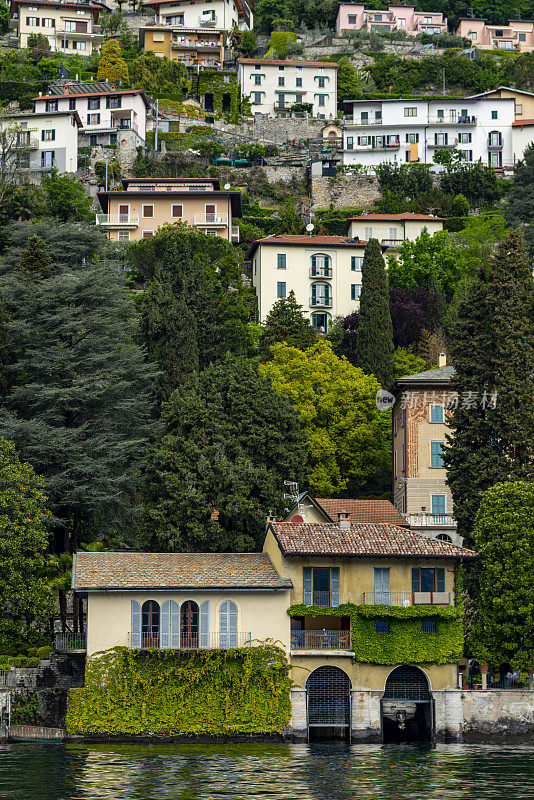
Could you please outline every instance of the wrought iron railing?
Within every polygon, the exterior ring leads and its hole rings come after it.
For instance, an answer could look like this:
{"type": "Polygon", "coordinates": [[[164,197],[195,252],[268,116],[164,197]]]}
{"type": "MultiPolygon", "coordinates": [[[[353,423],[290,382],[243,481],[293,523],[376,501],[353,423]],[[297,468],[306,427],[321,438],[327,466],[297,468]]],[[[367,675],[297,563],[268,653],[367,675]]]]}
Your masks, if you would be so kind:
{"type": "Polygon", "coordinates": [[[291,631],[291,650],[350,650],[351,646],[351,635],[350,631],[331,630],[314,630],[310,631],[291,631]]]}
{"type": "Polygon", "coordinates": [[[60,652],[77,651],[75,650],[82,651],[86,650],[86,634],[74,633],[66,632],[68,633],[57,633],[55,636],[55,649],[60,652]]]}
{"type": "Polygon", "coordinates": [[[185,650],[208,649],[226,649],[250,646],[252,642],[251,632],[239,632],[226,633],[218,632],[196,633],[189,633],[167,637],[160,633],[142,634],[138,637],[128,634],[128,646],[132,649],[168,649],[185,650]]]}
{"type": "Polygon", "coordinates": [[[326,607],[330,607],[331,602],[330,595],[330,591],[325,591],[313,590],[312,597],[312,605],[315,606],[326,607]]]}
{"type": "Polygon", "coordinates": [[[415,605],[451,605],[451,596],[449,592],[364,592],[362,595],[362,603],[365,605],[385,605],[405,607],[415,605]]]}

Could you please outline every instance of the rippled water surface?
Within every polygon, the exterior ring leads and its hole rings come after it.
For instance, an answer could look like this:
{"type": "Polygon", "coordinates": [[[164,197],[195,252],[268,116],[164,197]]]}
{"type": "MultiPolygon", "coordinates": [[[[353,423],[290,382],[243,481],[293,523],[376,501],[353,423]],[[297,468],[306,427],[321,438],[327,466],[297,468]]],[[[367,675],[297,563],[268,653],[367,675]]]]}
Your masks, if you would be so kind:
{"type": "Polygon", "coordinates": [[[448,745],[427,746],[314,744],[310,745],[259,744],[195,745],[73,745],[19,743],[0,747],[0,799],[8,800],[205,800],[265,798],[271,800],[405,800],[534,800],[534,746],[448,745]]]}

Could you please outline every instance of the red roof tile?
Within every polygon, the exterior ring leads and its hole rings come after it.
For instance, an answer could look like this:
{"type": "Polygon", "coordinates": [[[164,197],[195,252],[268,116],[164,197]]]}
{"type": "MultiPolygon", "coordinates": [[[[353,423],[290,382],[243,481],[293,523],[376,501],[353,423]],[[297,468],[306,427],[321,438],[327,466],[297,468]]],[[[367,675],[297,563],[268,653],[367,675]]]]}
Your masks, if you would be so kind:
{"type": "Polygon", "coordinates": [[[342,528],[333,523],[320,524],[308,523],[271,523],[270,527],[284,555],[312,555],[366,557],[376,558],[398,557],[465,559],[474,559],[478,556],[475,552],[410,530],[386,523],[351,523],[350,527],[342,528]]]}
{"type": "Polygon", "coordinates": [[[267,59],[261,58],[257,59],[251,58],[239,58],[237,63],[248,64],[260,64],[271,65],[294,66],[326,67],[332,67],[337,69],[339,65],[333,62],[317,62],[302,60],[285,60],[267,59]]]}
{"type": "Polygon", "coordinates": [[[381,220],[388,221],[416,220],[421,221],[442,221],[445,219],[443,218],[431,215],[420,214],[412,212],[402,212],[404,213],[388,214],[366,214],[359,216],[350,218],[346,221],[357,221],[372,220],[377,221],[381,220]]]}
{"type": "Polygon", "coordinates": [[[256,241],[255,243],[270,244],[277,244],[281,243],[290,244],[303,244],[313,246],[321,245],[328,246],[361,246],[366,247],[367,241],[360,240],[356,241],[352,238],[345,236],[334,236],[322,235],[312,236],[302,235],[282,234],[265,237],[256,241]]]}
{"type": "Polygon", "coordinates": [[[240,553],[236,554],[113,552],[80,552],[76,554],[73,576],[73,588],[79,591],[92,591],[116,589],[131,590],[142,589],[161,590],[228,589],[285,590],[293,588],[291,581],[280,578],[267,555],[263,553],[240,553]]]}
{"type": "Polygon", "coordinates": [[[343,511],[349,513],[351,522],[358,523],[388,523],[402,527],[409,527],[409,524],[389,500],[343,499],[314,498],[316,501],[332,520],[337,524],[339,513],[343,511]]]}

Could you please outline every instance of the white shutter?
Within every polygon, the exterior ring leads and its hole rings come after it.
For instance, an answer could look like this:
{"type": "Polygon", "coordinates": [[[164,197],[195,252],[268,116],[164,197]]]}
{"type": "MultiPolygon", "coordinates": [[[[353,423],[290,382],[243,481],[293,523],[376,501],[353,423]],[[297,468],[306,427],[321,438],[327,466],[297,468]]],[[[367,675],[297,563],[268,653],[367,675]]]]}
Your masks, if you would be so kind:
{"type": "Polygon", "coordinates": [[[175,649],[180,649],[180,605],[174,600],[170,602],[170,648],[175,649]]]}
{"type": "Polygon", "coordinates": [[[229,605],[229,601],[225,601],[220,605],[219,612],[219,648],[224,649],[229,647],[229,635],[228,628],[229,622],[228,617],[229,611],[228,607],[229,605]]]}
{"type": "Polygon", "coordinates": [[[167,600],[161,606],[161,616],[160,639],[160,649],[168,649],[170,646],[170,609],[171,601],[167,600]]]}
{"type": "Polygon", "coordinates": [[[132,600],[131,603],[131,627],[130,644],[132,648],[141,648],[141,607],[138,601],[132,600]]]}
{"type": "Polygon", "coordinates": [[[238,647],[238,611],[236,603],[232,601],[228,601],[229,609],[228,620],[229,618],[229,647],[238,647]]]}
{"type": "Polygon", "coordinates": [[[207,600],[200,604],[199,613],[199,644],[200,648],[205,649],[209,647],[209,601],[207,600]]]}

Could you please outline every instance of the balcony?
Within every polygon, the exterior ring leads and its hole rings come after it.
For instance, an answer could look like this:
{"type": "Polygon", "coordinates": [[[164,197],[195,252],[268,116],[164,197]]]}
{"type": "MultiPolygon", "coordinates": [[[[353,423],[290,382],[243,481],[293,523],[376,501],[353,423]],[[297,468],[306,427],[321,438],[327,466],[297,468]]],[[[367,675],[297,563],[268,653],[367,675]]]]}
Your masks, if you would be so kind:
{"type": "Polygon", "coordinates": [[[427,147],[431,149],[433,148],[438,149],[451,149],[455,147],[458,143],[458,139],[453,139],[455,140],[444,142],[428,142],[427,147]]]}
{"type": "Polygon", "coordinates": [[[404,240],[400,239],[381,239],[381,244],[388,247],[398,247],[403,244],[404,240]]]}
{"type": "Polygon", "coordinates": [[[14,149],[19,150],[28,150],[39,149],[39,141],[34,138],[30,138],[25,140],[21,139],[15,146],[14,144],[14,149]]]}
{"type": "Polygon", "coordinates": [[[502,139],[500,142],[496,141],[489,140],[488,143],[488,150],[491,151],[501,151],[503,148],[503,144],[502,139]]]}
{"type": "Polygon", "coordinates": [[[228,227],[228,215],[226,214],[205,213],[205,214],[199,213],[194,215],[194,224],[200,226],[206,226],[217,227],[219,226],[228,227]]]}
{"type": "MultiPolygon", "coordinates": [[[[310,299],[310,306],[313,307],[331,308],[333,304],[333,299],[329,296],[311,296],[310,299]]],[[[322,603],[318,605],[323,605],[322,603]]]]}
{"type": "Polygon", "coordinates": [[[451,514],[428,514],[423,512],[423,513],[404,515],[411,528],[422,528],[431,527],[456,529],[456,522],[454,516],[451,514]]]}
{"type": "Polygon", "coordinates": [[[96,225],[119,228],[137,228],[139,224],[139,219],[138,215],[126,214],[96,214],[96,225]]]}
{"type": "Polygon", "coordinates": [[[309,271],[309,277],[314,279],[319,278],[325,278],[329,279],[332,278],[333,271],[331,267],[311,267],[309,271]]]}
{"type": "Polygon", "coordinates": [[[351,632],[338,630],[326,630],[321,630],[301,631],[291,630],[290,650],[294,651],[323,651],[351,650],[351,632]]]}
{"type": "Polygon", "coordinates": [[[215,14],[208,17],[204,16],[201,14],[198,18],[199,24],[202,26],[213,26],[217,24],[218,20],[218,16],[215,14]]]}
{"type": "Polygon", "coordinates": [[[464,116],[455,114],[448,118],[442,117],[429,117],[429,124],[457,125],[457,124],[470,125],[476,125],[476,117],[472,115],[468,115],[464,116]]]}
{"type": "Polygon", "coordinates": [[[239,226],[231,226],[231,240],[232,242],[239,243],[240,239],[240,231],[239,226]]]}
{"type": "Polygon", "coordinates": [[[362,595],[362,604],[374,606],[379,605],[402,607],[407,607],[417,605],[443,605],[447,606],[451,605],[451,595],[447,592],[364,592],[362,595]]]}
{"type": "Polygon", "coordinates": [[[181,634],[179,645],[169,645],[169,647],[163,647],[161,643],[161,637],[159,633],[146,634],[142,633],[140,637],[140,644],[132,642],[132,637],[130,632],[128,635],[128,647],[131,649],[158,649],[189,650],[208,649],[221,650],[240,647],[251,646],[252,642],[251,632],[233,632],[229,633],[213,632],[209,632],[204,634],[193,633],[185,636],[181,634]]]}
{"type": "Polygon", "coordinates": [[[67,632],[69,633],[59,633],[55,635],[55,650],[58,652],[86,652],[86,634],[78,634],[67,632]]]}

